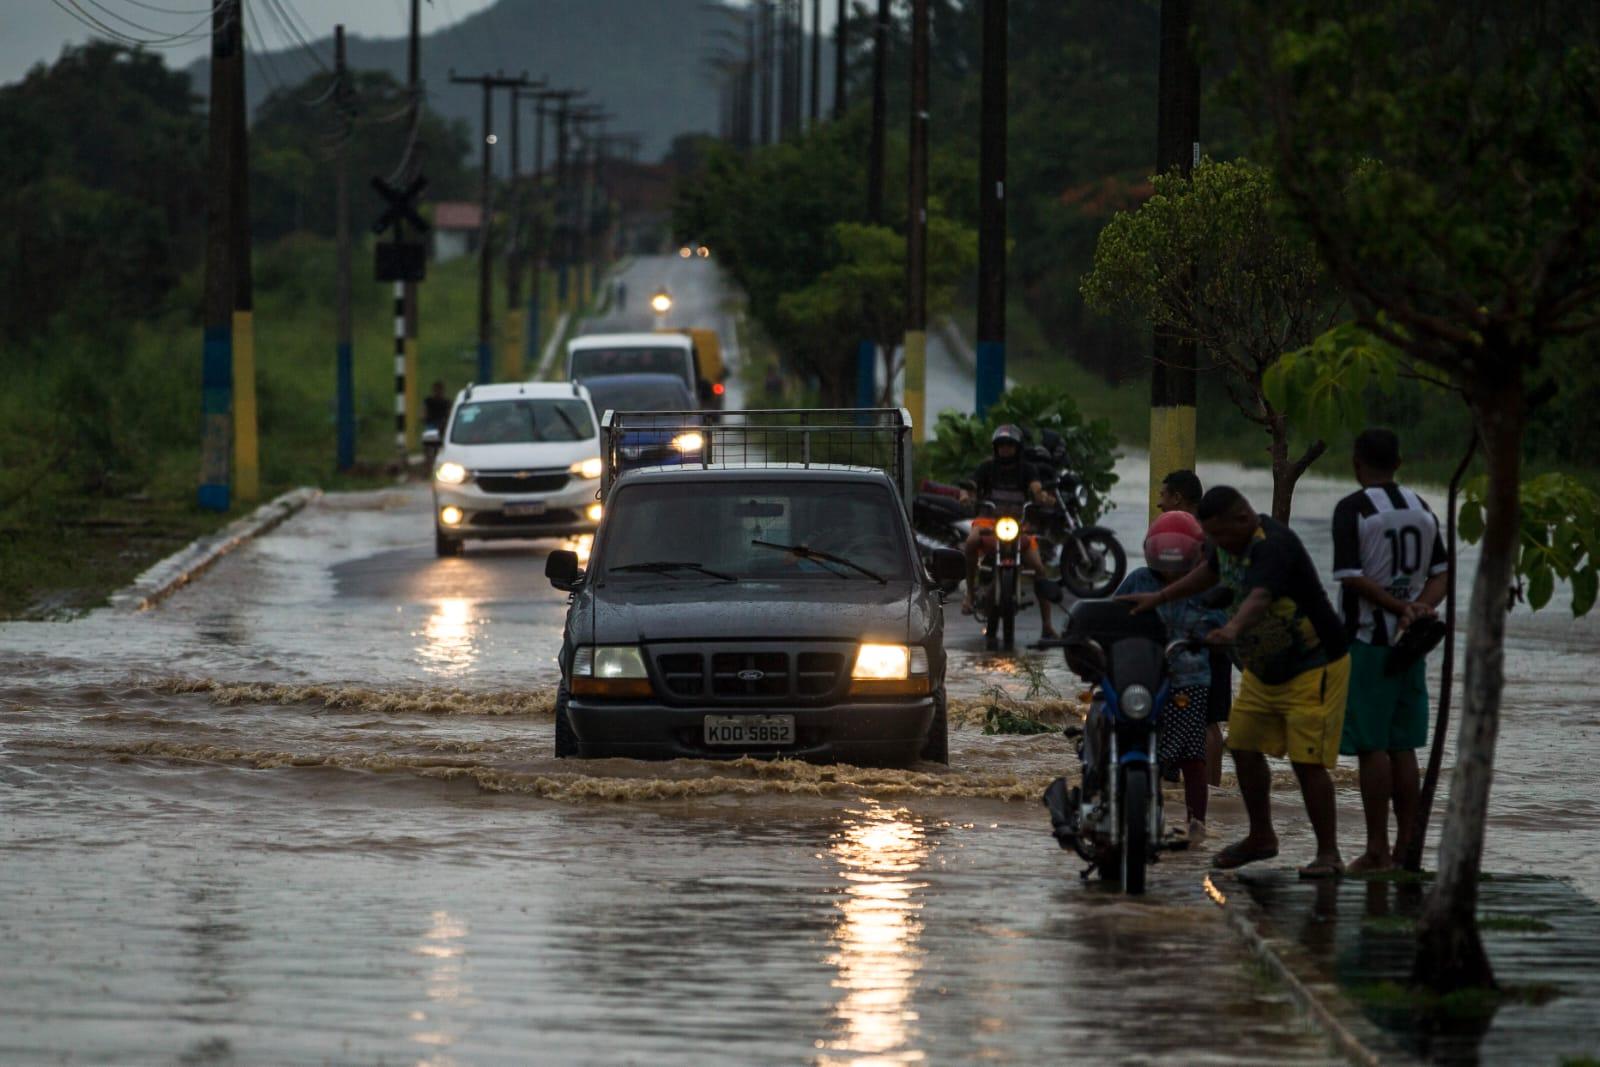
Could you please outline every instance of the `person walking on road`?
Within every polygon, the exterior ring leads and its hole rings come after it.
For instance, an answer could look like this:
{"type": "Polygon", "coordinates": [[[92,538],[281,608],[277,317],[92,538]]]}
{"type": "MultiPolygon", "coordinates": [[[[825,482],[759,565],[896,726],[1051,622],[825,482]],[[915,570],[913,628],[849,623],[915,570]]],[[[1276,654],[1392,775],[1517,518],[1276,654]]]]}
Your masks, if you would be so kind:
{"type": "Polygon", "coordinates": [[[1429,719],[1425,653],[1403,659],[1395,643],[1419,620],[1432,619],[1447,590],[1448,558],[1437,520],[1420,496],[1394,481],[1401,460],[1398,437],[1387,429],[1369,428],[1354,443],[1353,468],[1360,489],[1338,502],[1333,515],[1334,577],[1342,587],[1342,609],[1351,651],[1350,689],[1340,752],[1357,757],[1367,839],[1365,851],[1348,867],[1351,874],[1389,870],[1403,851],[1415,816],[1420,787],[1416,750],[1426,744],[1429,719]],[[1391,805],[1397,822],[1392,852],[1387,830],[1391,805]]]}
{"type": "Polygon", "coordinates": [[[1330,769],[1336,765],[1350,673],[1346,636],[1303,543],[1287,526],[1255,511],[1243,495],[1230,486],[1217,486],[1203,496],[1198,516],[1211,543],[1206,563],[1158,592],[1128,596],[1137,613],[1201,593],[1220,583],[1233,593],[1228,622],[1205,638],[1214,647],[1232,647],[1245,672],[1230,714],[1228,739],[1250,825],[1247,836],[1218,852],[1213,861],[1217,868],[1229,869],[1277,856],[1279,844],[1271,817],[1271,772],[1265,756],[1289,756],[1316,839],[1316,856],[1299,871],[1303,878],[1336,877],[1344,872],[1337,841],[1337,815],[1330,769]]]}

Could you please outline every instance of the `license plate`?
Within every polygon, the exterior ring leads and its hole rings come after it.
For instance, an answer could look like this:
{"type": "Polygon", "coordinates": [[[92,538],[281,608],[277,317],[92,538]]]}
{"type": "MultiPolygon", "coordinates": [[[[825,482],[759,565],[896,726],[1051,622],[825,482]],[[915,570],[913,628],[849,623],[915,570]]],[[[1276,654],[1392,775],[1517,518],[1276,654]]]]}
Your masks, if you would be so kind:
{"type": "Polygon", "coordinates": [[[709,745],[785,745],[795,743],[794,715],[765,715],[761,716],[705,716],[704,721],[705,743],[709,745]]]}
{"type": "Polygon", "coordinates": [[[546,503],[541,501],[531,502],[507,503],[503,508],[504,514],[509,517],[527,517],[543,515],[547,509],[546,503]]]}

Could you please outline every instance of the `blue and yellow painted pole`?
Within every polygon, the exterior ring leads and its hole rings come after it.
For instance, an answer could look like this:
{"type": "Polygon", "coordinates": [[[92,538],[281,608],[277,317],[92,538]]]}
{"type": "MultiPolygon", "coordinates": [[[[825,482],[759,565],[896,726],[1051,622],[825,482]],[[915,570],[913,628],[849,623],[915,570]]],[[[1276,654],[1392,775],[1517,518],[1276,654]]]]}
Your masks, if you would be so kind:
{"type": "Polygon", "coordinates": [[[220,326],[208,325],[204,331],[202,363],[202,401],[203,415],[200,483],[196,502],[203,509],[226,512],[231,507],[232,406],[233,367],[231,322],[220,326]]]}
{"type": "Polygon", "coordinates": [[[234,496],[240,503],[256,502],[260,494],[260,466],[256,387],[256,364],[253,340],[253,312],[249,307],[235,310],[232,316],[231,356],[234,388],[233,442],[235,466],[234,477],[234,496]]]}
{"type": "Polygon", "coordinates": [[[864,339],[858,342],[856,358],[857,382],[857,406],[861,408],[872,408],[876,406],[877,398],[877,345],[871,340],[864,339]]]}

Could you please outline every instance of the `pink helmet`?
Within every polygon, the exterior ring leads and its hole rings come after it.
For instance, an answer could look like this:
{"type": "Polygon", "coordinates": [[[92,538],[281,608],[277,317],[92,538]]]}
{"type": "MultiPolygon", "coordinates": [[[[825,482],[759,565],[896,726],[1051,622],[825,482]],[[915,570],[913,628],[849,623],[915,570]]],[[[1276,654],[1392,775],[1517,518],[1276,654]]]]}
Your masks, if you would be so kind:
{"type": "Polygon", "coordinates": [[[1198,520],[1188,513],[1173,511],[1161,515],[1150,526],[1144,541],[1144,554],[1147,565],[1153,570],[1172,577],[1178,577],[1188,573],[1200,562],[1205,546],[1205,534],[1198,520]]]}

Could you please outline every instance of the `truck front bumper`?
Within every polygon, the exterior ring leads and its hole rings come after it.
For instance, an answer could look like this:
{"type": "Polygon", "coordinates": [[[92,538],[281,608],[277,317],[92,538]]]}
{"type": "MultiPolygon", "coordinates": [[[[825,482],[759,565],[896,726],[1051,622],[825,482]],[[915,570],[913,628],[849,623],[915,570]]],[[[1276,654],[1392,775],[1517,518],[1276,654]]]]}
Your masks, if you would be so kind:
{"type": "Polygon", "coordinates": [[[824,706],[710,706],[676,707],[650,702],[591,701],[575,697],[568,703],[568,713],[581,757],[734,759],[745,756],[799,759],[814,762],[844,762],[867,765],[915,763],[924,747],[937,710],[934,696],[904,700],[850,702],[824,706]],[[706,717],[785,715],[795,719],[795,743],[786,746],[750,748],[705,744],[706,717]]]}

